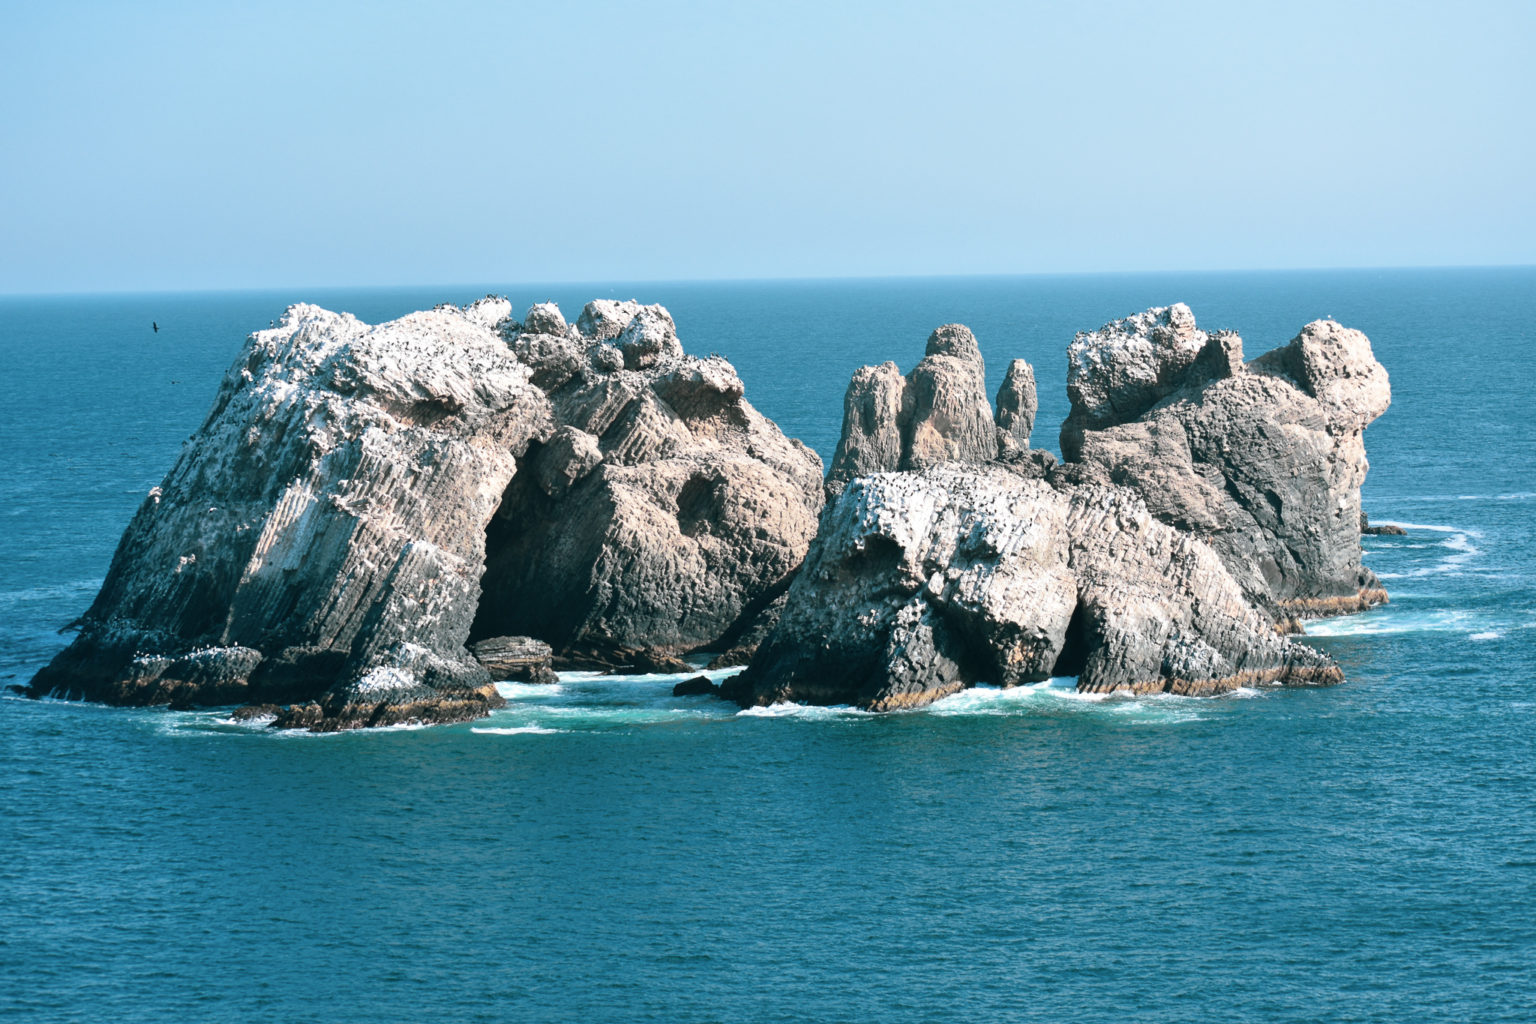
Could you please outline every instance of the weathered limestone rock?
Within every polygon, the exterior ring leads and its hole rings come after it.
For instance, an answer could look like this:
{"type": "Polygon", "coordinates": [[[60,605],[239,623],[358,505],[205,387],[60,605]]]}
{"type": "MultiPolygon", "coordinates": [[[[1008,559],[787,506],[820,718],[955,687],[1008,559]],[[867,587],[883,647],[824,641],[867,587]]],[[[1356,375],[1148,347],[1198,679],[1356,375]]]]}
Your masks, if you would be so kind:
{"type": "Polygon", "coordinates": [[[1244,685],[1337,683],[1343,677],[1327,655],[1277,634],[1270,619],[1251,606],[1216,554],[1203,543],[1156,520],[1136,495],[1122,488],[1063,484],[1060,489],[1000,467],[950,464],[915,472],[881,474],[854,480],[828,510],[778,624],[745,673],[725,683],[722,694],[749,705],[796,701],[818,704],[846,703],[876,711],[920,706],[979,682],[1011,686],[1056,675],[1076,675],[1081,691],[1213,694],[1244,685]]]}
{"type": "Polygon", "coordinates": [[[1134,420],[1179,386],[1209,337],[1197,328],[1189,306],[1179,303],[1111,322],[1095,332],[1080,332],[1069,346],[1067,389],[1072,408],[1059,438],[1065,460],[1077,461],[1082,433],[1134,420]]]}
{"type": "Polygon", "coordinates": [[[875,472],[920,468],[948,461],[984,462],[998,457],[999,431],[985,393],[984,363],[974,336],[964,325],[950,324],[935,330],[928,340],[925,357],[904,379],[893,362],[856,370],[846,394],[843,431],[827,482],[828,495],[836,495],[849,480],[875,472]]]}
{"type": "Polygon", "coordinates": [[[624,354],[624,369],[610,369],[592,357],[582,372],[549,391],[557,432],[530,445],[520,464],[533,468],[514,477],[493,523],[481,607],[472,635],[528,634],[551,643],[557,667],[686,672],[678,655],[719,643],[760,595],[780,585],[803,559],[821,508],[821,461],[809,448],[785,436],[745,400],[742,382],[725,359],[684,356],[665,309],[604,301],[589,304],[576,324],[595,353],[615,338],[624,354]]]}
{"type": "Polygon", "coordinates": [[[996,399],[995,421],[1000,433],[1000,439],[1004,446],[1022,451],[1029,449],[1030,437],[1038,408],[1038,400],[1033,369],[1024,359],[1014,359],[1010,364],[996,399]]]}
{"type": "Polygon", "coordinates": [[[470,653],[487,671],[493,681],[518,681],[536,683],[557,683],[558,677],[551,667],[552,650],[547,643],[528,637],[493,637],[469,645],[470,653]]]}
{"type": "Polygon", "coordinates": [[[1136,489],[1159,520],[1208,540],[1251,598],[1283,620],[1360,610],[1387,600],[1378,580],[1360,563],[1360,488],[1367,470],[1362,431],[1391,401],[1386,372],[1374,358],[1364,334],[1324,320],[1309,325],[1290,343],[1244,366],[1240,338],[1230,331],[1205,336],[1186,307],[1174,306],[1114,322],[1094,334],[1079,334],[1069,351],[1069,386],[1074,406],[1061,434],[1067,460],[1100,471],[1103,479],[1136,489]]]}
{"type": "Polygon", "coordinates": [[[672,319],[665,309],[658,306],[640,307],[615,340],[616,347],[623,353],[625,367],[634,371],[652,367],[665,360],[683,357],[683,349],[678,339],[672,319]]]}
{"type": "Polygon", "coordinates": [[[130,703],[211,704],[322,699],[306,724],[317,729],[374,723],[419,713],[434,720],[482,714],[501,703],[485,671],[463,649],[479,596],[486,528],[527,444],[552,429],[551,404],[485,319],[504,311],[493,302],[419,313],[376,327],[312,306],[291,306],[278,327],[253,334],[224,381],[212,411],[161,486],[153,490],[124,534],[102,589],[82,620],[78,638],[31,682],[31,693],[130,703]]]}
{"type": "Polygon", "coordinates": [[[594,300],[586,305],[576,324],[579,333],[592,342],[609,342],[616,338],[642,308],[637,301],[594,300]]]}
{"type": "Polygon", "coordinates": [[[523,329],[525,334],[564,337],[569,330],[563,315],[554,302],[537,303],[530,307],[524,316],[523,329]]]}
{"type": "Polygon", "coordinates": [[[820,459],[751,408],[729,363],[684,356],[666,310],[629,303],[593,304],[573,330],[553,304],[536,305],[515,325],[505,299],[486,299],[464,310],[446,306],[376,327],[310,306],[292,306],[279,327],[250,336],[207,420],[131,523],[76,640],[33,680],[28,692],[123,703],[252,704],[278,726],[320,730],[476,717],[501,704],[486,668],[466,647],[500,665],[492,638],[531,636],[605,667],[676,670],[676,655],[717,639],[803,559],[822,502],[820,459]]]}

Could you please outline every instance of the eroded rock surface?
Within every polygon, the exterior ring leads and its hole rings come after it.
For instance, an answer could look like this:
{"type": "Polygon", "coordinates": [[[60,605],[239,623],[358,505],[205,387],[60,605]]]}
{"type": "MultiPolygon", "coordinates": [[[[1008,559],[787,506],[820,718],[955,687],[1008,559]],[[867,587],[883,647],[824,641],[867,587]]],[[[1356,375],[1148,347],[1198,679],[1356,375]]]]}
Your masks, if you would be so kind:
{"type": "Polygon", "coordinates": [[[516,636],[488,638],[469,644],[470,653],[486,670],[493,681],[515,681],[546,684],[556,683],[560,680],[551,665],[553,652],[548,644],[530,637],[516,636]]]}
{"type": "Polygon", "coordinates": [[[505,299],[487,299],[463,310],[448,305],[376,327],[311,306],[294,306],[275,329],[254,333],[226,378],[211,414],[130,524],[77,639],[32,681],[28,692],[129,704],[250,704],[276,725],[320,730],[477,717],[502,703],[487,669],[465,645],[497,662],[484,641],[531,636],[587,663],[648,668],[679,665],[674,656],[723,636],[762,593],[779,585],[804,557],[822,501],[820,459],[751,408],[729,363],[685,356],[667,311],[634,303],[594,302],[573,327],[553,304],[534,305],[517,324],[505,299]]]}
{"type": "Polygon", "coordinates": [[[1059,675],[1077,675],[1079,690],[1097,692],[1214,694],[1245,685],[1314,685],[1338,682],[1343,677],[1327,655],[1278,634],[1270,618],[1251,605],[1216,553],[1204,543],[1155,519],[1137,495],[1124,488],[1031,480],[1005,467],[950,464],[913,472],[879,474],[852,481],[827,512],[777,625],[745,673],[726,683],[723,693],[748,705],[792,701],[849,705],[879,711],[920,706],[976,683],[1015,685],[1059,675]]]}
{"type": "Polygon", "coordinates": [[[836,495],[851,479],[877,472],[919,469],[944,462],[983,463],[998,457],[1002,435],[1027,443],[1036,405],[1033,374],[1022,360],[1016,361],[999,396],[999,409],[996,417],[985,394],[985,365],[973,333],[963,325],[948,324],[936,329],[927,341],[925,356],[905,378],[893,362],[858,369],[852,377],[845,399],[843,431],[827,479],[828,496],[836,495]]]}
{"type": "Polygon", "coordinates": [[[1386,600],[1385,590],[1360,561],[1360,488],[1368,468],[1362,432],[1390,403],[1389,381],[1364,335],[1327,320],[1308,324],[1293,341],[1244,366],[1241,339],[1234,332],[1200,332],[1186,306],[1152,310],[1078,336],[1069,350],[1069,391],[1074,405],[1060,437],[1065,457],[1101,478],[1136,490],[1159,520],[1208,540],[1249,596],[1282,619],[1357,611],[1386,600]]]}
{"type": "Polygon", "coordinates": [[[463,648],[478,601],[486,527],[528,444],[553,428],[552,406],[502,339],[486,325],[507,316],[507,303],[488,300],[463,311],[449,306],[376,326],[305,304],[289,308],[278,327],[253,334],[225,378],[210,415],[130,523],[76,640],[31,682],[31,692],[128,704],[325,701],[305,724],[314,727],[393,722],[399,709],[436,706],[432,720],[479,715],[502,703],[485,671],[463,648]]]}
{"type": "Polygon", "coordinates": [[[539,378],[538,354],[563,362],[567,344],[583,353],[584,367],[548,389],[558,431],[530,445],[519,464],[532,469],[513,478],[492,526],[482,605],[473,636],[523,632],[553,645],[558,667],[685,672],[680,654],[722,641],[758,596],[778,585],[798,566],[815,531],[821,504],[822,463],[816,453],[785,435],[746,401],[742,382],[729,363],[719,357],[699,358],[683,354],[670,315],[662,308],[606,301],[590,303],[565,337],[545,343],[512,324],[506,329],[513,348],[539,378]]]}

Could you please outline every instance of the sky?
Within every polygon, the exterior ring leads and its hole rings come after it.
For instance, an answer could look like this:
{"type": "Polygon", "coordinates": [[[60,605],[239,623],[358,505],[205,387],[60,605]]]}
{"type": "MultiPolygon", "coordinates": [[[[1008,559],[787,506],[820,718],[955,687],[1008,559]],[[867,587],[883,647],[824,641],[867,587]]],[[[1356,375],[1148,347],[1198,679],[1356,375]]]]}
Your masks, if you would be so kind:
{"type": "Polygon", "coordinates": [[[0,293],[448,284],[1522,264],[1536,263],[1536,2],[1311,2],[813,3],[348,3],[0,2],[0,293]]]}

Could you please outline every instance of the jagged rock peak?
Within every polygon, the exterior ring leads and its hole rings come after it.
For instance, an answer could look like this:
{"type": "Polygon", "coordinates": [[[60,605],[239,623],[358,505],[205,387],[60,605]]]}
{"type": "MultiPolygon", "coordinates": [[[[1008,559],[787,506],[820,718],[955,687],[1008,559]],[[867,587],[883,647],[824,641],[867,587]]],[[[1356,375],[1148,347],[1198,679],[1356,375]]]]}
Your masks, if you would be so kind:
{"type": "Polygon", "coordinates": [[[952,323],[943,325],[933,331],[927,341],[925,348],[925,356],[950,356],[980,363],[982,358],[978,343],[972,331],[963,324],[952,323]]]}
{"type": "Polygon", "coordinates": [[[568,326],[557,304],[549,301],[532,305],[525,314],[523,321],[523,331],[532,334],[541,334],[564,337],[568,332],[568,326]]]}
{"type": "Polygon", "coordinates": [[[1068,435],[1087,429],[1099,429],[1136,418],[1177,387],[1207,341],[1207,335],[1196,327],[1194,315],[1187,305],[1182,303],[1156,308],[1108,323],[1095,332],[1079,332],[1068,347],[1067,389],[1072,408],[1061,438],[1064,455],[1072,459],[1077,439],[1068,435]]]}
{"type": "Polygon", "coordinates": [[[594,342],[610,341],[618,336],[643,306],[637,301],[594,300],[587,303],[577,321],[577,329],[585,337],[594,342]]]}
{"type": "Polygon", "coordinates": [[[1038,407],[1038,400],[1033,369],[1024,359],[1013,359],[997,394],[995,420],[1005,444],[1009,443],[1020,450],[1027,450],[1038,407]]]}
{"type": "Polygon", "coordinates": [[[996,458],[999,450],[998,428],[985,392],[984,362],[974,335],[964,325],[946,324],[933,332],[927,342],[925,356],[904,379],[894,362],[859,369],[854,373],[845,396],[843,430],[827,481],[828,494],[836,494],[850,480],[874,472],[915,469],[948,461],[983,462],[996,458]]]}
{"type": "Polygon", "coordinates": [[[1386,370],[1375,358],[1368,338],[1360,331],[1344,327],[1333,320],[1318,320],[1307,324],[1291,342],[1256,359],[1252,365],[1256,369],[1284,374],[1321,404],[1333,429],[1340,432],[1358,431],[1383,414],[1390,404],[1390,384],[1386,370]]]}

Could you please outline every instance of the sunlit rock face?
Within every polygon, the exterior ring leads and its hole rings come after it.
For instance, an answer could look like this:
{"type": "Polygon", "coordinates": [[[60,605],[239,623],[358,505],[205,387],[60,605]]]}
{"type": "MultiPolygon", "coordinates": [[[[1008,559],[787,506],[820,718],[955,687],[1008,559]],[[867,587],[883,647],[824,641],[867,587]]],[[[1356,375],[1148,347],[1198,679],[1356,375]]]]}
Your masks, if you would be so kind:
{"type": "Polygon", "coordinates": [[[977,683],[1011,686],[1061,675],[1075,676],[1080,691],[1212,695],[1245,685],[1320,685],[1343,679],[1327,655],[1278,634],[1271,619],[1248,601],[1215,552],[1202,542],[1157,520],[1133,491],[1112,486],[1032,479],[1006,466],[949,463],[920,471],[878,474],[854,480],[831,506],[778,622],[743,675],[726,683],[723,694],[746,705],[790,701],[852,705],[877,712],[921,706],[977,683]]]}
{"type": "Polygon", "coordinates": [[[517,323],[506,300],[489,298],[464,309],[446,306],[376,326],[311,306],[292,306],[277,327],[252,335],[222,384],[211,414],[132,521],[74,643],[32,681],[30,692],[129,704],[269,704],[278,724],[324,730],[409,721],[451,721],[483,714],[501,702],[485,669],[465,647],[474,638],[530,636],[613,661],[680,652],[714,639],[765,589],[779,584],[804,556],[821,504],[821,460],[752,410],[729,363],[684,356],[666,310],[629,303],[593,304],[573,328],[553,304],[536,305],[517,323]]]}
{"type": "Polygon", "coordinates": [[[1289,618],[1362,610],[1387,598],[1380,584],[1362,564],[1359,535],[1360,489],[1368,468],[1362,432],[1391,403],[1388,378],[1363,334],[1327,320],[1310,323],[1288,344],[1244,365],[1241,340],[1234,332],[1200,332],[1186,306],[1152,310],[1077,336],[1069,349],[1069,394],[1074,404],[1060,436],[1064,457],[1100,478],[1136,489],[1158,519],[1208,540],[1252,599],[1289,618]]]}

